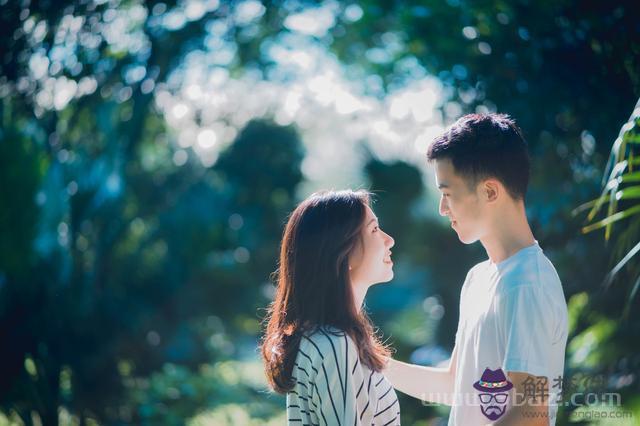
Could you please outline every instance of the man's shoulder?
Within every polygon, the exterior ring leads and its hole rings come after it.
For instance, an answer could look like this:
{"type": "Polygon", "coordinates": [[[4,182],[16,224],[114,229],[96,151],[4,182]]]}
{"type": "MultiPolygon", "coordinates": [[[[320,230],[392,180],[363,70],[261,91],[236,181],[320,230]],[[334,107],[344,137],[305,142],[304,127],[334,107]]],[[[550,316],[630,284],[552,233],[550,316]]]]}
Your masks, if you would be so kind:
{"type": "Polygon", "coordinates": [[[485,260],[476,264],[471,268],[469,270],[467,274],[466,280],[468,281],[471,280],[480,273],[480,272],[488,267],[490,263],[489,259],[485,260]]]}
{"type": "Polygon", "coordinates": [[[500,270],[499,280],[501,284],[499,287],[501,292],[507,292],[519,287],[528,286],[546,287],[550,289],[555,288],[561,288],[561,281],[553,264],[539,248],[519,257],[500,270]]]}

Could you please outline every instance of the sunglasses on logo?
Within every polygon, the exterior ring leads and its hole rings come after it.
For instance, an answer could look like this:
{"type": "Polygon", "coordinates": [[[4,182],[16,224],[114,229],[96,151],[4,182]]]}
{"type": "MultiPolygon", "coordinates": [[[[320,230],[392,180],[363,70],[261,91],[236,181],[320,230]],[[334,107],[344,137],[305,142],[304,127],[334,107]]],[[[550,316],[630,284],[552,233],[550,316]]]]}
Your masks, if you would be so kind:
{"type": "Polygon", "coordinates": [[[494,394],[488,393],[483,393],[479,394],[480,401],[485,404],[489,403],[493,400],[500,404],[506,402],[508,395],[509,394],[503,393],[498,393],[494,394]]]}

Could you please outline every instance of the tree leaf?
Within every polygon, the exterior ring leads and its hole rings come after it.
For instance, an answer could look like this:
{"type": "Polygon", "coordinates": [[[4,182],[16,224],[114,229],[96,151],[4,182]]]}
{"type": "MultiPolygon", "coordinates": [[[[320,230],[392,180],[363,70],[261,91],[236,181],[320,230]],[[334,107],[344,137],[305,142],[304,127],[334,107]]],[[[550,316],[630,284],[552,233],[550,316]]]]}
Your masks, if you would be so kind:
{"type": "MultiPolygon", "coordinates": [[[[630,186],[617,191],[615,195],[616,200],[627,200],[640,198],[640,186],[630,186]]],[[[592,209],[595,204],[601,199],[599,198],[597,199],[591,200],[580,205],[573,210],[572,211],[572,216],[576,216],[584,211],[592,209]]],[[[604,204],[609,203],[610,199],[605,197],[604,204]]]]}
{"type": "Polygon", "coordinates": [[[607,275],[605,279],[604,284],[605,288],[609,287],[609,286],[615,277],[619,272],[640,250],[640,242],[638,242],[623,258],[607,275]]]}
{"type": "Polygon", "coordinates": [[[623,211],[618,212],[599,221],[590,225],[586,226],[582,228],[582,232],[586,234],[587,233],[592,231],[606,226],[610,224],[634,215],[640,213],[640,204],[623,211]]]}

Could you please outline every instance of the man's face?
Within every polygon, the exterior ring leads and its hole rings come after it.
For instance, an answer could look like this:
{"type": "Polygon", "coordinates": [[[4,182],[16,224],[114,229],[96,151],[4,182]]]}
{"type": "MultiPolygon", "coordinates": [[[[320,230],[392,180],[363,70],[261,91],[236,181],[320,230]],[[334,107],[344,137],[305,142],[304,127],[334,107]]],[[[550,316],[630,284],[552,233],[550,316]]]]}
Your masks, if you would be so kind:
{"type": "Polygon", "coordinates": [[[447,158],[435,160],[436,183],[441,193],[439,208],[440,214],[449,218],[452,227],[462,243],[470,244],[481,239],[485,232],[484,205],[481,198],[478,194],[478,186],[472,190],[464,179],[456,173],[452,162],[447,158]]]}

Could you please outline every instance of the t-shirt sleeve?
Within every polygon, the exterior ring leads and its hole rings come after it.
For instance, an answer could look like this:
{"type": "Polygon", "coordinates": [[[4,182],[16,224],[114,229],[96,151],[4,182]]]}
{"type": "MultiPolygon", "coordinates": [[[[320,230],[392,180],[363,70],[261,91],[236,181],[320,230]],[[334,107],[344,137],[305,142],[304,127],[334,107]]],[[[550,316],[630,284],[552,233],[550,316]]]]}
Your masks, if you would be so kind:
{"type": "Polygon", "coordinates": [[[543,292],[540,288],[526,283],[510,289],[501,295],[498,300],[498,336],[505,349],[503,371],[523,372],[538,376],[550,377],[550,359],[555,330],[553,310],[543,292]]]}

